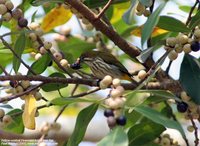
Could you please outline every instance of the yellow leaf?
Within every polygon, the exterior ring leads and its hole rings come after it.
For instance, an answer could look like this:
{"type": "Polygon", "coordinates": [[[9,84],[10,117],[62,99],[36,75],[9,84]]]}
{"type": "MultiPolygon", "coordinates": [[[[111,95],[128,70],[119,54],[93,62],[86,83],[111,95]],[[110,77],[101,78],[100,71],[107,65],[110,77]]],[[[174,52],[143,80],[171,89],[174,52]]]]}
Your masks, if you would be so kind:
{"type": "Polygon", "coordinates": [[[130,2],[125,2],[127,3],[119,4],[114,5],[113,14],[112,19],[111,17],[111,22],[112,24],[115,23],[121,19],[122,19],[122,17],[124,13],[125,12],[126,12],[130,5],[130,2]]]}
{"type": "Polygon", "coordinates": [[[54,28],[54,27],[64,24],[71,18],[72,14],[70,11],[70,10],[65,9],[62,5],[53,9],[45,16],[41,25],[42,28],[44,32],[47,32],[54,28]]]}
{"type": "MultiPolygon", "coordinates": [[[[158,27],[155,27],[153,31],[151,36],[153,37],[169,32],[166,30],[162,29],[158,27]]],[[[131,33],[131,34],[136,36],[141,37],[141,31],[143,27],[143,25],[136,27],[131,33]]]]}
{"type": "Polygon", "coordinates": [[[36,105],[36,101],[35,97],[31,94],[30,94],[26,96],[25,99],[25,106],[24,111],[22,116],[23,120],[24,126],[29,129],[33,129],[31,130],[35,129],[35,121],[36,105]]]}

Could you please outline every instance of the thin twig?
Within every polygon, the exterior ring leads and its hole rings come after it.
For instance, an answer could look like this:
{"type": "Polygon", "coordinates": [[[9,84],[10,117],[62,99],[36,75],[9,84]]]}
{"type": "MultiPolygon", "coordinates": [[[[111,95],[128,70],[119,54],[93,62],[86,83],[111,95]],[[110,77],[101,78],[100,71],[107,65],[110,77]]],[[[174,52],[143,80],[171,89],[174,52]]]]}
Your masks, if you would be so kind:
{"type": "Polygon", "coordinates": [[[200,1],[196,0],[195,5],[194,3],[193,7],[191,7],[188,17],[186,21],[186,25],[188,25],[192,17],[192,14],[196,6],[199,2],[200,1]]]}
{"type": "Polygon", "coordinates": [[[173,61],[171,59],[168,66],[167,65],[166,73],[169,74],[169,71],[173,61]]]}
{"type": "Polygon", "coordinates": [[[54,121],[56,123],[58,119],[62,114],[68,105],[69,104],[65,105],[64,105],[59,112],[54,121]]]}
{"type": "Polygon", "coordinates": [[[5,75],[9,75],[9,74],[0,63],[0,67],[2,71],[3,71],[5,75]]]}
{"type": "MultiPolygon", "coordinates": [[[[151,36],[150,36],[147,41],[147,46],[149,49],[152,45],[151,40],[151,36]]],[[[155,0],[152,0],[152,4],[149,9],[152,14],[153,12],[155,0]]]]}
{"type": "Polygon", "coordinates": [[[70,97],[66,97],[69,98],[76,98],[85,96],[98,91],[101,89],[98,87],[91,90],[86,91],[88,92],[79,93],[81,94],[74,95],[70,97]]]}
{"type": "Polygon", "coordinates": [[[191,114],[191,112],[192,111],[188,110],[188,115],[192,124],[192,125],[194,128],[195,142],[194,140],[195,146],[196,146],[200,145],[199,144],[198,132],[198,128],[195,123],[191,114]]]}
{"type": "Polygon", "coordinates": [[[75,84],[75,86],[72,90],[71,92],[71,96],[73,96],[79,85],[80,84],[75,84]]]}
{"type": "Polygon", "coordinates": [[[104,14],[107,9],[108,9],[111,4],[113,0],[109,0],[107,3],[98,15],[94,16],[97,18],[95,19],[100,19],[104,14]]]}
{"type": "Polygon", "coordinates": [[[40,85],[36,85],[30,88],[23,92],[13,95],[9,97],[4,97],[6,98],[2,97],[0,99],[0,103],[4,103],[3,102],[12,100],[19,97],[27,94],[34,90],[35,90],[41,86],[43,84],[38,84],[40,85]]]}
{"type": "MultiPolygon", "coordinates": [[[[55,58],[50,50],[47,50],[47,51],[50,56],[58,66],[60,69],[61,69],[67,74],[71,77],[73,77],[73,75],[72,75],[61,65],[59,61],[55,58]]],[[[42,47],[44,44],[40,37],[37,35],[37,40],[42,47]]],[[[28,27],[25,28],[28,30],[30,30],[30,28],[28,27]]]]}

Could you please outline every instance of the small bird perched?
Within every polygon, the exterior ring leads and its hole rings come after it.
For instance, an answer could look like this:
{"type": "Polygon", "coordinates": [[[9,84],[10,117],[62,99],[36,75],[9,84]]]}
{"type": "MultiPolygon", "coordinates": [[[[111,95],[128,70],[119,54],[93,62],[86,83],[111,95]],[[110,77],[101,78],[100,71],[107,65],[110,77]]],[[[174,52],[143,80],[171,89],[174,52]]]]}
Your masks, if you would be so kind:
{"type": "Polygon", "coordinates": [[[80,64],[83,63],[87,64],[90,68],[94,76],[100,79],[102,79],[107,75],[109,75],[114,78],[118,78],[123,80],[127,80],[133,82],[135,82],[132,77],[133,77],[123,65],[118,61],[116,57],[111,54],[107,52],[97,51],[88,51],[86,52],[85,52],[78,58],[76,62],[72,67],[73,69],[77,69],[81,68],[80,64]]]}

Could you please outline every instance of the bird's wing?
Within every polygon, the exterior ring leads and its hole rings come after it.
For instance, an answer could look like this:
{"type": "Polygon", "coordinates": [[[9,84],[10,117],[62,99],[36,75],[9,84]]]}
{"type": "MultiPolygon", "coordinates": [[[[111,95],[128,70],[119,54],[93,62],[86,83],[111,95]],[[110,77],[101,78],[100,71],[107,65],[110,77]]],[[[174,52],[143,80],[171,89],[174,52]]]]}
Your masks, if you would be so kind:
{"type": "Polygon", "coordinates": [[[120,70],[121,71],[129,75],[130,76],[132,76],[120,61],[118,61],[116,57],[111,54],[107,53],[107,54],[109,58],[109,60],[103,60],[107,63],[113,65],[118,66],[120,70]]]}

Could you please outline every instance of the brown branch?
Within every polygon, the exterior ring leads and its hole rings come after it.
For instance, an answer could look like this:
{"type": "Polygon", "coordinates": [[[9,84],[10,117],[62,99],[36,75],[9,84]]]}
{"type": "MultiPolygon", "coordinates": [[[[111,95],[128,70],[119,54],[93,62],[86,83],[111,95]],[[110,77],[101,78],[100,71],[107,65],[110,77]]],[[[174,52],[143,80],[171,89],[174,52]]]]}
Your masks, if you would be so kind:
{"type": "Polygon", "coordinates": [[[109,0],[107,3],[98,15],[94,16],[97,18],[95,19],[100,19],[104,14],[107,9],[108,9],[111,4],[113,0],[109,0]]]}
{"type": "Polygon", "coordinates": [[[199,144],[198,132],[198,128],[195,123],[191,114],[191,111],[188,111],[188,114],[193,127],[194,127],[194,131],[195,139],[194,144],[195,142],[195,146],[198,146],[199,144]]]}
{"type": "Polygon", "coordinates": [[[100,31],[104,34],[111,40],[122,50],[131,57],[134,58],[140,54],[140,52],[138,48],[132,45],[122,38],[117,32],[112,29],[105,23],[100,19],[96,19],[95,14],[82,3],[76,0],[65,0],[65,2],[67,2],[69,4],[86,18],[96,29],[100,31]]]}
{"type": "Polygon", "coordinates": [[[0,68],[4,73],[5,75],[9,75],[9,74],[0,63],[0,68]]]}
{"type": "Polygon", "coordinates": [[[54,122],[57,122],[58,118],[60,117],[68,105],[69,104],[65,105],[61,108],[61,109],[58,114],[54,120],[54,122]]]}
{"type": "Polygon", "coordinates": [[[188,17],[186,21],[186,25],[188,25],[192,17],[192,14],[196,6],[199,2],[200,1],[196,0],[195,5],[194,3],[193,7],[191,7],[188,17]]]}
{"type": "MultiPolygon", "coordinates": [[[[65,83],[72,84],[81,84],[96,87],[98,86],[98,81],[93,79],[89,79],[73,78],[66,78],[52,77],[36,76],[32,76],[14,75],[10,75],[8,76],[0,76],[0,81],[14,80],[18,81],[23,80],[36,81],[40,81],[44,83],[60,83],[67,84],[65,83]]],[[[182,91],[182,89],[179,85],[179,82],[169,79],[164,79],[156,86],[151,86],[150,83],[142,88],[143,89],[147,89],[145,88],[152,89],[158,89],[169,90],[174,93],[177,93],[182,91]]],[[[137,86],[136,84],[132,83],[123,83],[122,86],[127,90],[134,90],[137,86]]]]}

